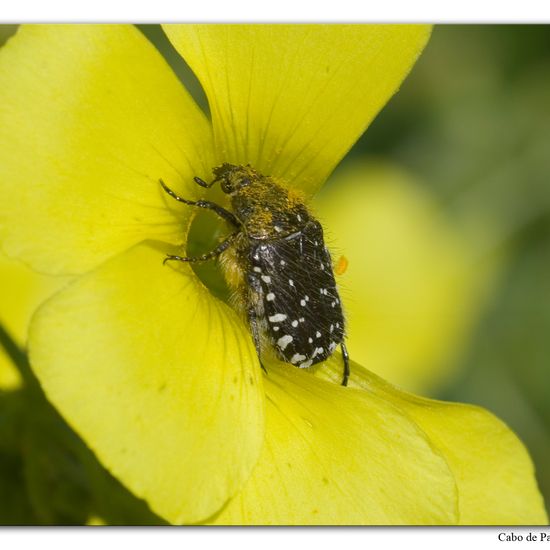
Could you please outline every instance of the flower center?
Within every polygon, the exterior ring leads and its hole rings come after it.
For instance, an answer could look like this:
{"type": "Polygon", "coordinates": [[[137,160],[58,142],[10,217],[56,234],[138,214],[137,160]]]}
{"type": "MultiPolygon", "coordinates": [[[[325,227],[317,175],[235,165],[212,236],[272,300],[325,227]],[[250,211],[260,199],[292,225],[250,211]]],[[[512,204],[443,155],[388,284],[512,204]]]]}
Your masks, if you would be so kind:
{"type": "MultiPolygon", "coordinates": [[[[215,248],[226,235],[230,233],[230,229],[209,212],[199,211],[192,220],[188,236],[187,249],[187,254],[192,257],[199,256],[215,248]]],[[[213,295],[226,302],[229,302],[230,291],[220,268],[218,258],[203,262],[195,262],[190,264],[193,270],[197,276],[213,295]]]]}

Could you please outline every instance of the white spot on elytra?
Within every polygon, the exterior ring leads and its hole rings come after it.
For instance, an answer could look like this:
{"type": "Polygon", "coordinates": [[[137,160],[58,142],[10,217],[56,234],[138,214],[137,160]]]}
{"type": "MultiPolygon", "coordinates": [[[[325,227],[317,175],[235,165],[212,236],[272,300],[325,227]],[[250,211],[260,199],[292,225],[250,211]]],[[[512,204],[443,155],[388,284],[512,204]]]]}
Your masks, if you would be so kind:
{"type": "Polygon", "coordinates": [[[293,337],[289,335],[284,335],[286,336],[281,337],[277,342],[278,347],[282,350],[286,348],[289,343],[293,341],[293,337]]]}
{"type": "Polygon", "coordinates": [[[276,225],[274,227],[275,231],[280,232],[282,231],[282,228],[280,226],[276,225]]]}
{"type": "Polygon", "coordinates": [[[317,337],[315,338],[320,338],[321,336],[321,334],[318,330],[315,335],[317,337]]]}
{"type": "Polygon", "coordinates": [[[280,265],[282,266],[286,265],[286,262],[284,260],[280,260],[280,265]]]}
{"type": "Polygon", "coordinates": [[[288,281],[290,286],[294,286],[294,283],[292,279],[289,279],[288,281]]]}
{"type": "Polygon", "coordinates": [[[310,343],[314,342],[313,341],[313,340],[310,336],[308,339],[309,344],[310,343]]]}
{"type": "Polygon", "coordinates": [[[324,271],[325,267],[324,263],[321,262],[320,265],[320,269],[324,271]]]}
{"type": "Polygon", "coordinates": [[[338,345],[334,342],[331,342],[329,346],[329,351],[331,352],[335,351],[334,350],[337,346],[338,345]]]}
{"type": "Polygon", "coordinates": [[[305,318],[304,317],[300,317],[299,320],[299,322],[303,323],[305,320],[305,318]]]}
{"type": "Polygon", "coordinates": [[[334,325],[332,323],[330,326],[330,333],[332,333],[334,329],[334,325]]]}
{"type": "Polygon", "coordinates": [[[306,294],[304,298],[306,302],[309,301],[309,296],[307,295],[306,294]]]}
{"type": "Polygon", "coordinates": [[[276,332],[279,331],[280,327],[278,326],[273,326],[272,328],[274,329],[272,330],[276,332]]]}
{"type": "Polygon", "coordinates": [[[254,267],[253,270],[258,273],[262,273],[260,272],[262,271],[260,267],[254,267]]]}
{"type": "Polygon", "coordinates": [[[307,356],[296,353],[297,354],[294,354],[290,361],[293,365],[294,364],[298,362],[301,361],[306,358],[306,357],[307,356]]]}
{"type": "Polygon", "coordinates": [[[300,305],[304,307],[305,307],[306,303],[306,302],[303,298],[300,302],[300,305]]]}
{"type": "Polygon", "coordinates": [[[280,322],[284,321],[287,317],[287,315],[286,314],[278,313],[269,317],[268,316],[269,321],[274,323],[275,322],[280,322]]]}
{"type": "Polygon", "coordinates": [[[334,308],[336,304],[336,301],[332,301],[331,306],[334,308]]]}
{"type": "Polygon", "coordinates": [[[302,220],[301,216],[298,214],[297,216],[297,220],[301,222],[302,220]]]}
{"type": "Polygon", "coordinates": [[[297,327],[298,326],[298,322],[299,321],[296,320],[292,321],[291,325],[294,327],[297,327]]]}
{"type": "Polygon", "coordinates": [[[299,365],[299,368],[306,368],[310,367],[313,362],[311,359],[309,360],[304,362],[299,365]]]}
{"type": "Polygon", "coordinates": [[[323,353],[324,349],[321,347],[317,348],[316,347],[311,357],[314,358],[319,354],[323,353]]]}
{"type": "Polygon", "coordinates": [[[269,276],[262,275],[261,278],[265,283],[270,284],[271,282],[271,277],[269,276]]]}
{"type": "Polygon", "coordinates": [[[268,293],[266,296],[266,300],[269,301],[273,301],[275,298],[275,294],[273,293],[268,293]]]}

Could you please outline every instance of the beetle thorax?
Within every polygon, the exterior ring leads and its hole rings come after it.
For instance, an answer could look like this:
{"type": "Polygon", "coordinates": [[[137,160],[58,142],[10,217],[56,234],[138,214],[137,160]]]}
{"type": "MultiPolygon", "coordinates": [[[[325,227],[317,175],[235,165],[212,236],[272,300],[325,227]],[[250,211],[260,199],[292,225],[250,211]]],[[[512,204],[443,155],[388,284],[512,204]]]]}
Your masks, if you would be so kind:
{"type": "Polygon", "coordinates": [[[233,211],[242,224],[247,234],[251,237],[258,239],[275,239],[284,237],[301,229],[310,218],[304,204],[293,196],[291,192],[276,183],[270,177],[263,180],[256,181],[232,194],[231,199],[233,211]]]}

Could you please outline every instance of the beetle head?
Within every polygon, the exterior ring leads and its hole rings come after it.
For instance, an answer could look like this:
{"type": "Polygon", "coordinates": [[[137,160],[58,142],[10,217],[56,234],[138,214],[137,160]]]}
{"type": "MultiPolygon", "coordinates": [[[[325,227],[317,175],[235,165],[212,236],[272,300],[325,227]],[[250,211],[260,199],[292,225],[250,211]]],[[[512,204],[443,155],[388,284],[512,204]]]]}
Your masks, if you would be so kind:
{"type": "Polygon", "coordinates": [[[213,172],[215,176],[214,182],[220,181],[223,192],[230,195],[239,191],[243,188],[249,186],[254,180],[258,178],[259,174],[253,169],[249,165],[245,166],[239,165],[234,165],[227,163],[221,164],[221,166],[214,168],[213,172]]]}

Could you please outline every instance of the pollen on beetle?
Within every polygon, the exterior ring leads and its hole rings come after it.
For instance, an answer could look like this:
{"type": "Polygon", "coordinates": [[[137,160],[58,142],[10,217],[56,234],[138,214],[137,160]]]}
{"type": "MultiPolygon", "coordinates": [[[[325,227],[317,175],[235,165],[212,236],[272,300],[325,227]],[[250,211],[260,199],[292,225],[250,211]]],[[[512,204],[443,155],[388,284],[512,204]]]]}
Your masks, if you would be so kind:
{"type": "Polygon", "coordinates": [[[349,262],[346,257],[342,255],[339,259],[334,269],[335,274],[339,276],[344,274],[348,268],[349,262]]]}

